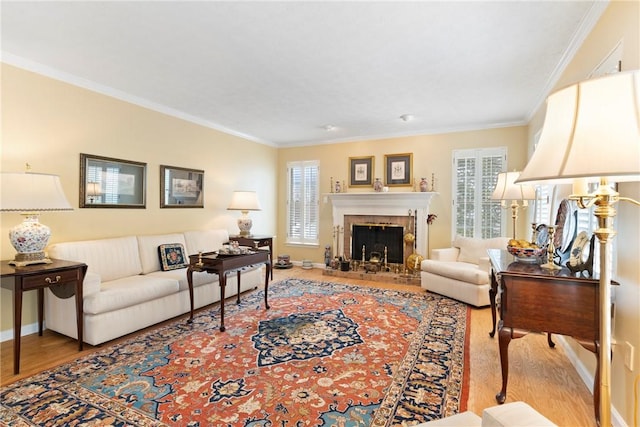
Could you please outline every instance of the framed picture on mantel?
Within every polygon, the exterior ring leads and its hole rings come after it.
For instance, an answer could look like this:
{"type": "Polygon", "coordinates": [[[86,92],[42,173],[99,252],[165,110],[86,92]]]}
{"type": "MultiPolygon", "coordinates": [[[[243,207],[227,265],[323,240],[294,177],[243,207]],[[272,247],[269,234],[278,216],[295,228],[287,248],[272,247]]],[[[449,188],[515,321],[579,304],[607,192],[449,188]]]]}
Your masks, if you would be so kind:
{"type": "Polygon", "coordinates": [[[412,186],[412,153],[403,153],[401,154],[395,154],[385,155],[385,186],[412,186]]]}
{"type": "Polygon", "coordinates": [[[350,157],[349,160],[350,178],[349,183],[349,187],[369,187],[373,185],[373,180],[374,156],[369,156],[367,157],[350,157]]]}

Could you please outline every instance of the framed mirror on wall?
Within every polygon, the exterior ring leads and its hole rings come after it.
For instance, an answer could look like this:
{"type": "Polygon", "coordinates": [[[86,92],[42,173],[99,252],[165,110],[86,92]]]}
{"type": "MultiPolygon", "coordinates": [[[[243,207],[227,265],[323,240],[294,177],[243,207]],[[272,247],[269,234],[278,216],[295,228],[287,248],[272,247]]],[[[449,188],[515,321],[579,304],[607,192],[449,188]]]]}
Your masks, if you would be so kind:
{"type": "Polygon", "coordinates": [[[146,163],[80,153],[80,192],[79,208],[146,208],[146,163]]]}
{"type": "Polygon", "coordinates": [[[160,186],[161,190],[160,199],[160,208],[204,208],[203,194],[204,171],[200,170],[162,165],[160,167],[160,186]]]}

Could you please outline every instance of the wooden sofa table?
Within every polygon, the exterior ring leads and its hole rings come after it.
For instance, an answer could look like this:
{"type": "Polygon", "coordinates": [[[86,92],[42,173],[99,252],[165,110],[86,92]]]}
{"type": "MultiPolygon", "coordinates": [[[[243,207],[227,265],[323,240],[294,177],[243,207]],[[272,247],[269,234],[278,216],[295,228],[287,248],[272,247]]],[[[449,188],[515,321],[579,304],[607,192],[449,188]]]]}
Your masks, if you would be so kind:
{"type": "Polygon", "coordinates": [[[266,264],[265,288],[264,293],[265,307],[269,310],[268,299],[268,287],[269,277],[271,270],[270,251],[257,249],[246,254],[230,255],[220,255],[214,252],[198,254],[189,256],[189,266],[187,270],[187,277],[189,289],[190,303],[190,317],[188,321],[190,324],[193,320],[194,308],[193,275],[193,271],[204,272],[218,275],[221,293],[220,306],[221,319],[220,324],[220,332],[225,331],[224,319],[225,297],[226,279],[229,272],[237,271],[237,303],[240,304],[240,293],[241,269],[248,266],[262,264],[266,264]]]}
{"type": "Polygon", "coordinates": [[[79,352],[83,349],[83,280],[88,266],[83,263],[52,259],[50,264],[39,264],[17,267],[10,265],[8,261],[2,261],[0,265],[1,269],[2,287],[11,290],[14,295],[13,302],[14,322],[14,374],[18,374],[20,367],[21,333],[22,306],[23,292],[31,290],[37,290],[38,319],[38,332],[42,337],[44,310],[44,289],[49,288],[61,298],[67,298],[75,295],[76,301],[76,321],[79,352]]]}
{"type": "MultiPolygon", "coordinates": [[[[590,278],[577,277],[566,267],[556,270],[542,269],[540,265],[519,262],[505,250],[489,249],[488,253],[490,258],[492,271],[490,299],[494,323],[491,337],[495,331],[496,297],[499,297],[499,307],[500,319],[498,323],[499,346],[502,376],[502,388],[495,398],[499,404],[506,400],[508,376],[508,348],[510,341],[525,336],[529,331],[542,332],[571,336],[586,349],[594,353],[596,358],[600,357],[599,350],[599,280],[590,278]]],[[[599,381],[600,371],[596,370],[594,384],[594,404],[596,420],[599,420],[599,381]]]]}

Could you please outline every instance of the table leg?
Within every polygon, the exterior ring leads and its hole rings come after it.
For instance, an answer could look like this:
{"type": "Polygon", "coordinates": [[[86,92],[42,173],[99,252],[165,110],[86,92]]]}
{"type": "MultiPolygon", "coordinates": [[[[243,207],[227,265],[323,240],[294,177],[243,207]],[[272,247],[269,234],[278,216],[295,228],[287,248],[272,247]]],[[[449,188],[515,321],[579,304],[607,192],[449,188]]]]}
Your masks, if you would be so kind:
{"type": "Polygon", "coordinates": [[[502,377],[502,387],[500,392],[496,396],[496,400],[499,404],[503,404],[505,402],[506,398],[509,368],[508,365],[508,347],[511,340],[511,334],[512,332],[510,328],[500,328],[498,333],[499,337],[499,347],[501,367],[502,377]]]}
{"type": "Polygon", "coordinates": [[[223,271],[221,271],[219,276],[219,280],[221,291],[220,311],[221,321],[219,331],[224,332],[225,331],[224,320],[225,296],[226,280],[227,273],[223,271]]]}
{"type": "Polygon", "coordinates": [[[268,303],[268,290],[269,276],[273,274],[272,267],[271,269],[272,264],[267,262],[266,266],[265,287],[264,293],[265,305],[266,309],[269,309],[270,307],[268,303]]]}
{"type": "MultiPolygon", "coordinates": [[[[269,251],[270,251],[269,255],[270,261],[270,265],[273,265],[273,241],[271,238],[269,241],[269,251]]],[[[271,268],[270,271],[271,280],[273,280],[273,271],[271,268]]],[[[266,296],[266,293],[265,294],[266,296]]]]}
{"type": "Polygon", "coordinates": [[[76,301],[76,309],[77,331],[79,351],[83,351],[83,327],[84,323],[83,312],[83,282],[87,267],[84,267],[78,275],[76,283],[76,291],[75,295],[76,301]]]}
{"type": "Polygon", "coordinates": [[[555,344],[552,339],[552,335],[551,333],[547,333],[547,337],[548,345],[550,348],[554,348],[555,346],[555,344]]]}
{"type": "Polygon", "coordinates": [[[43,328],[44,306],[44,288],[38,288],[37,291],[38,318],[38,335],[41,336],[43,335],[43,328]]]}
{"type": "Polygon", "coordinates": [[[14,374],[18,375],[20,367],[20,355],[21,333],[21,325],[22,303],[22,282],[21,278],[16,278],[14,293],[14,344],[13,342],[14,350],[14,374]]]}
{"type": "Polygon", "coordinates": [[[194,308],[194,301],[193,280],[193,271],[191,267],[189,267],[187,271],[187,278],[189,291],[190,307],[190,317],[187,322],[191,323],[193,322],[194,308]]]}
{"type": "Polygon", "coordinates": [[[240,304],[240,299],[241,281],[241,271],[240,268],[237,272],[237,304],[240,304]]]}
{"type": "MultiPolygon", "coordinates": [[[[594,404],[594,409],[596,421],[598,426],[600,426],[600,365],[599,358],[603,356],[601,353],[599,342],[597,342],[595,347],[596,363],[596,368],[593,388],[594,392],[593,400],[594,404]]],[[[611,355],[604,355],[605,357],[609,357],[611,355]]]]}
{"type": "Polygon", "coordinates": [[[497,281],[494,273],[491,269],[490,276],[490,280],[491,284],[489,292],[490,302],[491,306],[492,322],[492,329],[489,333],[490,337],[494,337],[496,330],[496,305],[497,285],[497,281]]]}

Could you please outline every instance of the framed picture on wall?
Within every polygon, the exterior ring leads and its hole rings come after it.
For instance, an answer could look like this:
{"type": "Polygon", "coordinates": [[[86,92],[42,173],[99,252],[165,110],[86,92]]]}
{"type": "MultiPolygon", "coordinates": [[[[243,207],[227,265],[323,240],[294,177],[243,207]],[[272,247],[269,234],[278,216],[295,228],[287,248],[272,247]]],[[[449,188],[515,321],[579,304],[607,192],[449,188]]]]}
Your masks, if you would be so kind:
{"type": "Polygon", "coordinates": [[[80,192],[79,208],[146,208],[146,163],[118,159],[81,153],[80,158],[80,192]]]}
{"type": "Polygon", "coordinates": [[[412,186],[412,153],[403,153],[401,154],[395,154],[385,155],[385,186],[412,186]]]}
{"type": "Polygon", "coordinates": [[[374,156],[370,156],[366,157],[349,157],[349,177],[350,175],[349,183],[349,187],[363,187],[372,186],[373,184],[374,156]]]}
{"type": "Polygon", "coordinates": [[[204,195],[203,191],[204,171],[179,167],[160,165],[160,186],[161,190],[160,205],[161,208],[204,208],[203,199],[204,195]]]}

